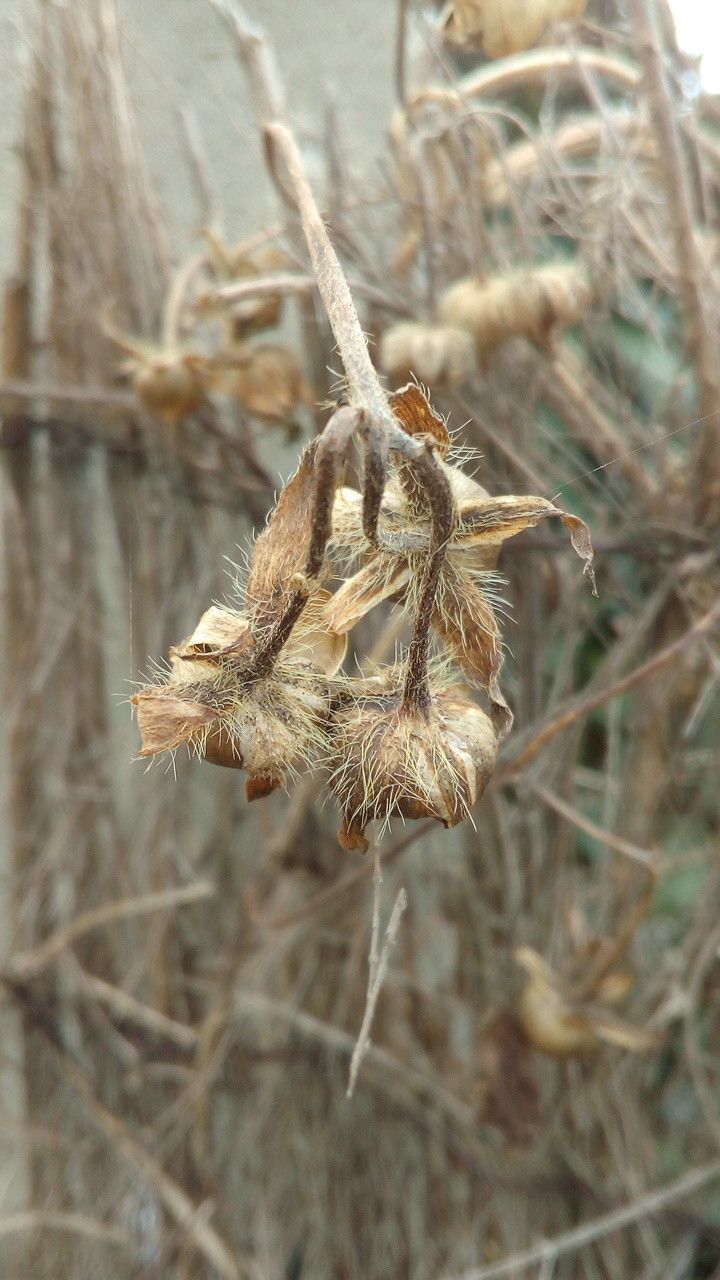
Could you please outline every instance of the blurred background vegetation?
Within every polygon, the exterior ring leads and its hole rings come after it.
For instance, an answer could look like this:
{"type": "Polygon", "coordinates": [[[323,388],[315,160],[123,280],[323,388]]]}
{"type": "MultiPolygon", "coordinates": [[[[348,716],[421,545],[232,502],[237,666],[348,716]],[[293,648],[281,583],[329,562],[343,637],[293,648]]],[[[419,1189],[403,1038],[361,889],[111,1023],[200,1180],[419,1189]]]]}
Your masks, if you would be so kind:
{"type": "MultiPolygon", "coordinates": [[[[318,87],[316,117],[302,135],[323,214],[388,386],[421,379],[489,493],[539,493],[582,515],[594,534],[599,594],[594,600],[560,531],[545,525],[508,543],[500,565],[508,581],[506,688],[517,721],[472,824],[448,834],[420,823],[394,827],[382,843],[386,903],[403,884],[409,899],[354,1098],[345,1099],[348,1063],[366,999],[372,865],[337,848],[337,813],[319,801],[316,778],[248,807],[240,774],[182,758],[144,772],[127,701],[134,685],[229,587],[229,577],[306,440],[325,424],[340,372],[287,188],[269,172],[265,215],[238,244],[224,200],[239,139],[231,113],[208,135],[177,91],[177,139],[198,213],[189,250],[157,194],[125,80],[123,32],[113,0],[29,6],[18,139],[19,186],[4,294],[0,444],[2,540],[2,983],[0,1275],[41,1280],[149,1277],[380,1280],[507,1276],[704,1278],[720,1274],[719,903],[720,583],[720,110],[677,45],[668,8],[648,0],[460,0],[436,12],[400,2],[388,51],[387,128],[379,155],[353,145],[352,105],[318,87]],[[459,306],[457,282],[469,281],[472,305],[459,306]]],[[[293,110],[293,84],[270,70],[273,50],[243,18],[207,6],[219,48],[238,53],[236,104],[245,128],[293,110]]],[[[352,633],[358,655],[390,649],[398,633],[389,606],[352,633]]]]}

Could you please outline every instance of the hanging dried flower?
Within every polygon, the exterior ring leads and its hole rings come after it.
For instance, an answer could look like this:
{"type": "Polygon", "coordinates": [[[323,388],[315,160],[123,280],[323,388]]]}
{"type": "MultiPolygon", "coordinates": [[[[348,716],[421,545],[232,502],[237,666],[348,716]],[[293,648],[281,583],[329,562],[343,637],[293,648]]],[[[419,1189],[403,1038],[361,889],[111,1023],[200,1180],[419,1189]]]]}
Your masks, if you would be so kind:
{"type": "Polygon", "coordinates": [[[243,345],[228,351],[222,363],[218,365],[214,380],[216,387],[239,401],[253,415],[272,423],[290,426],[298,408],[312,403],[313,393],[304,378],[298,358],[289,347],[274,343],[263,343],[255,345],[243,345]]]}
{"type": "Polygon", "coordinates": [[[468,698],[467,691],[456,685],[447,686],[437,677],[430,679],[430,705],[422,712],[409,705],[403,693],[401,676],[380,677],[344,699],[333,714],[328,763],[331,771],[330,788],[340,802],[343,814],[339,837],[342,848],[366,850],[368,843],[363,831],[372,820],[386,821],[395,815],[408,819],[434,818],[448,828],[466,819],[485,788],[497,758],[497,736],[489,717],[468,698]]]}
{"type": "Polygon", "coordinates": [[[607,975],[594,993],[594,1002],[573,999],[560,977],[537,952],[527,946],[516,949],[515,960],[528,976],[518,1003],[518,1018],[523,1031],[530,1043],[543,1052],[556,1057],[582,1056],[596,1051],[604,1041],[632,1051],[647,1050],[659,1046],[659,1037],[654,1032],[632,1026],[608,1007],[626,994],[630,984],[625,973],[614,972],[607,975]]]}
{"type": "Polygon", "coordinates": [[[103,331],[128,356],[122,367],[142,405],[151,413],[174,425],[198,410],[203,402],[210,379],[211,363],[207,356],[198,350],[173,344],[158,345],[127,335],[114,327],[107,317],[103,317],[103,331]]]}
{"type": "MultiPolygon", "coordinates": [[[[592,551],[587,528],[579,518],[567,513],[543,497],[511,495],[491,498],[476,482],[445,462],[451,443],[444,423],[433,412],[420,389],[412,384],[391,398],[393,410],[406,431],[432,434],[456,503],[457,516],[440,576],[432,617],[433,626],[470,681],[488,692],[502,731],[507,732],[513,719],[498,683],[502,660],[502,640],[497,616],[502,580],[497,573],[498,558],[503,542],[545,519],[557,516],[568,528],[573,546],[582,558],[592,579],[592,551]]],[[[381,510],[379,550],[371,547],[363,537],[361,496],[348,488],[341,490],[335,502],[334,531],[337,547],[347,555],[364,553],[364,564],[340,588],[328,603],[326,617],[332,629],[344,634],[375,605],[402,592],[409,608],[415,607],[420,568],[427,551],[431,520],[422,494],[402,462],[396,466],[395,481],[386,488],[381,510]]]]}

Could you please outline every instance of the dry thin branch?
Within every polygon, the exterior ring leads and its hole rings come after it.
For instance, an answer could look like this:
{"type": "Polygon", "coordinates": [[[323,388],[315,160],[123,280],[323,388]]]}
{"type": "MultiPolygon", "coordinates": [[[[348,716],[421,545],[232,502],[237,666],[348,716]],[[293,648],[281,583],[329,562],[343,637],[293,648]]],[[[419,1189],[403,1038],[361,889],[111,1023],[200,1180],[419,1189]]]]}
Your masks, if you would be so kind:
{"type": "Polygon", "coordinates": [[[207,881],[107,904],[76,916],[69,925],[52,935],[37,947],[19,954],[12,958],[7,967],[8,977],[14,981],[25,981],[34,977],[55,960],[70,946],[88,933],[107,924],[181,906],[190,905],[213,897],[216,891],[214,886],[207,881]]]}
{"type": "Polygon", "coordinates": [[[242,1280],[243,1276],[255,1276],[255,1271],[248,1260],[241,1260],[234,1256],[214,1228],[203,1219],[197,1208],[181,1188],[135,1138],[122,1120],[99,1101],[88,1078],[66,1053],[53,1044],[54,1050],[65,1077],[83,1101],[92,1120],[111,1142],[114,1148],[146,1181],[181,1230],[224,1280],[242,1280]]]}
{"type": "Polygon", "coordinates": [[[663,67],[663,53],[649,0],[632,0],[631,7],[638,51],[644,70],[652,121],[657,138],[657,152],[669,208],[681,300],[688,327],[688,344],[697,372],[700,414],[704,421],[702,444],[698,461],[697,510],[701,519],[715,526],[720,519],[720,348],[704,289],[707,270],[700,253],[688,166],[682,151],[676,111],[663,67]]]}
{"type": "Polygon", "coordinates": [[[661,865],[660,856],[654,851],[642,848],[603,828],[584,815],[580,811],[544,786],[534,785],[531,789],[542,801],[581,830],[602,843],[657,875],[661,865]]]}
{"type": "Polygon", "coordinates": [[[51,1230],[70,1233],[91,1240],[121,1246],[127,1249],[133,1249],[133,1240],[130,1234],[122,1228],[111,1223],[106,1223],[83,1214],[45,1209],[38,1209],[19,1212],[0,1218],[0,1238],[19,1233],[51,1230]]]}
{"type": "Polygon", "coordinates": [[[621,1209],[612,1211],[543,1243],[485,1267],[475,1268],[443,1278],[443,1280],[499,1280],[503,1277],[515,1277],[522,1271],[534,1266],[551,1263],[568,1253],[576,1251],[610,1234],[640,1222],[645,1218],[654,1216],[674,1202],[694,1193],[720,1177],[720,1160],[716,1160],[689,1171],[670,1184],[640,1197],[621,1209]]]}
{"type": "Polygon", "coordinates": [[[556,734],[565,730],[597,708],[635,687],[675,660],[692,644],[711,630],[720,617],[720,600],[710,610],[680,637],[651,658],[617,681],[589,696],[572,699],[568,705],[530,738],[517,754],[504,762],[495,774],[494,785],[510,783],[533,761],[539,752],[556,734]]]}
{"type": "Polygon", "coordinates": [[[403,887],[399,890],[392,910],[381,950],[379,945],[380,923],[380,907],[382,876],[380,856],[376,846],[374,861],[373,890],[373,904],[369,961],[369,975],[365,1011],[350,1063],[347,1097],[352,1097],[362,1061],[370,1047],[370,1031],[379,993],[388,969],[390,953],[397,937],[400,921],[407,905],[407,896],[403,887]]]}

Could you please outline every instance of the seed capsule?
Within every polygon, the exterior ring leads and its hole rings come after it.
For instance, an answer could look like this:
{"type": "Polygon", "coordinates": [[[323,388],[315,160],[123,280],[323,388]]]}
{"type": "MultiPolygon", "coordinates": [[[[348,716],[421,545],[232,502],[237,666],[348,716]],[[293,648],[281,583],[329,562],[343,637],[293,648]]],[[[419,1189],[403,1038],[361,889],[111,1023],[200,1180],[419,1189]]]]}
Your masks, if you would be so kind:
{"type": "Polygon", "coordinates": [[[380,370],[398,380],[405,380],[413,376],[433,386],[456,387],[469,380],[478,369],[473,338],[467,330],[446,326],[430,326],[417,323],[400,323],[387,329],[381,339],[379,351],[380,370]]]}
{"type": "Polygon", "coordinates": [[[137,395],[147,409],[172,424],[176,424],[197,410],[202,403],[205,392],[206,380],[201,358],[174,352],[160,353],[138,362],[132,377],[133,387],[137,395]]]}
{"type": "Polygon", "coordinates": [[[466,696],[464,689],[456,686],[433,695],[428,716],[405,707],[398,690],[365,690],[355,701],[336,712],[331,723],[331,788],[342,804],[343,820],[338,837],[343,848],[364,850],[369,846],[363,830],[372,819],[386,820],[395,815],[410,819],[432,818],[451,828],[469,816],[471,809],[484,790],[497,758],[497,737],[490,718],[466,696]]]}

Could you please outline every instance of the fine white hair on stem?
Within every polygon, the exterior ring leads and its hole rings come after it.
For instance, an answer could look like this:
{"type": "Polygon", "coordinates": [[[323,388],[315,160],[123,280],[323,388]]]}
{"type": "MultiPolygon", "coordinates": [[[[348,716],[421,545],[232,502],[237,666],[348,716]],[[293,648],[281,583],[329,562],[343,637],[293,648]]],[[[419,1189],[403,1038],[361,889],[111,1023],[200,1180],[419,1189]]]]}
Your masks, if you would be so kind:
{"type": "Polygon", "coordinates": [[[402,916],[407,906],[407,895],[403,886],[399,890],[391,912],[383,943],[380,949],[380,916],[382,877],[380,854],[376,844],[374,853],[373,898],[368,983],[365,1009],[360,1029],[351,1059],[346,1097],[352,1098],[361,1064],[371,1046],[370,1033],[378,997],[388,969],[390,954],[396,940],[402,916]]]}

